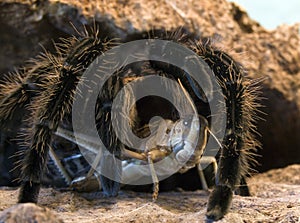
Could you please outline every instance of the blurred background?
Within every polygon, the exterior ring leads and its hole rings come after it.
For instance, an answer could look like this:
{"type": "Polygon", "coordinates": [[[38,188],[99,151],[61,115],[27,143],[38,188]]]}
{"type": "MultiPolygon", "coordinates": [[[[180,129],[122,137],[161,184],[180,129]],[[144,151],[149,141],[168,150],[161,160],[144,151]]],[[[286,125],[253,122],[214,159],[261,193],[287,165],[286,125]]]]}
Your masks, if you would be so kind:
{"type": "Polygon", "coordinates": [[[244,8],[248,13],[251,18],[259,22],[264,27],[269,30],[274,29],[279,25],[283,24],[287,24],[291,25],[295,23],[300,23],[300,12],[299,14],[300,6],[300,0],[288,0],[284,1],[278,0],[265,0],[261,1],[255,0],[229,0],[238,4],[244,8]]]}

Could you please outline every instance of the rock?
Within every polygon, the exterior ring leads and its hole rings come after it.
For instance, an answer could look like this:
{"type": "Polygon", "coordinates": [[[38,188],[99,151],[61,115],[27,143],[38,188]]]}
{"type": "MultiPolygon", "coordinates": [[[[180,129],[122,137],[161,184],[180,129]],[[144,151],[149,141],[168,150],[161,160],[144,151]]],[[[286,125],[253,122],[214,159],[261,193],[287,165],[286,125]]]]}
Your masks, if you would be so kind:
{"type": "Polygon", "coordinates": [[[29,223],[33,222],[38,223],[63,223],[62,219],[57,218],[55,214],[54,214],[48,209],[44,207],[40,207],[35,204],[31,203],[27,203],[23,204],[17,204],[8,209],[7,209],[0,214],[0,222],[3,223],[29,223]]]}
{"type": "MultiPolygon", "coordinates": [[[[264,171],[272,168],[281,167],[300,161],[300,62],[300,46],[299,23],[292,26],[283,25],[274,30],[266,30],[248,16],[246,12],[235,4],[222,0],[213,1],[207,0],[195,1],[160,1],[114,0],[107,2],[86,0],[82,1],[61,0],[37,1],[33,5],[31,0],[5,0],[0,3],[0,30],[2,34],[0,38],[0,73],[5,73],[13,70],[30,58],[35,56],[43,49],[41,45],[48,50],[53,51],[52,41],[59,41],[59,37],[66,37],[83,31],[83,24],[97,24],[100,28],[100,35],[110,38],[117,37],[123,40],[130,34],[141,31],[164,27],[170,29],[180,26],[184,26],[192,32],[202,36],[211,38],[215,43],[238,59],[248,69],[250,78],[255,79],[259,78],[262,91],[262,111],[265,115],[259,114],[265,121],[259,120],[258,130],[261,134],[262,149],[258,153],[263,156],[258,160],[261,164],[257,169],[264,171]],[[72,27],[71,22],[76,29],[72,27]]],[[[5,154],[3,145],[1,142],[0,155],[5,154]]],[[[1,141],[5,142],[6,136],[2,136],[1,141]]],[[[2,167],[6,172],[8,171],[7,167],[2,167]]]]}

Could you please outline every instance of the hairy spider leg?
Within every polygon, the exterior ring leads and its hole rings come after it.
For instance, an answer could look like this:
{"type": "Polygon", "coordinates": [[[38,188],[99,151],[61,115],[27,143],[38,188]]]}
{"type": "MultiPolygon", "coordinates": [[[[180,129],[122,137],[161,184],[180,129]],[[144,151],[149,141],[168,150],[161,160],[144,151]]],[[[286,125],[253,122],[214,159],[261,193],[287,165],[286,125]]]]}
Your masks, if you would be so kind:
{"type": "Polygon", "coordinates": [[[212,219],[217,220],[223,217],[227,212],[230,206],[234,190],[242,182],[245,192],[245,183],[244,176],[248,173],[254,152],[258,144],[254,139],[253,134],[255,131],[254,126],[255,108],[253,105],[256,95],[253,91],[249,89],[249,84],[244,78],[245,72],[241,66],[225,53],[212,47],[208,44],[198,47],[198,53],[210,67],[213,71],[221,87],[226,103],[227,126],[220,153],[219,166],[216,185],[209,198],[206,215],[208,219],[212,219]]]}
{"type": "Polygon", "coordinates": [[[65,115],[70,113],[75,90],[83,72],[94,59],[104,51],[106,50],[108,44],[101,41],[93,36],[86,36],[79,39],[73,38],[69,48],[66,52],[66,55],[57,69],[58,69],[58,75],[53,78],[48,82],[44,84],[45,91],[40,94],[35,100],[31,108],[33,112],[32,113],[31,127],[27,129],[27,141],[29,144],[28,148],[25,152],[25,157],[22,164],[21,173],[21,177],[22,183],[19,198],[19,203],[28,202],[37,202],[40,186],[42,174],[45,167],[51,143],[51,139],[59,124],[65,116],[65,115]]]}
{"type": "Polygon", "coordinates": [[[42,83],[47,83],[49,78],[52,78],[55,73],[53,72],[58,63],[58,58],[46,52],[43,52],[34,59],[27,61],[25,67],[21,68],[17,71],[4,75],[0,83],[0,120],[1,134],[5,136],[3,137],[10,145],[12,144],[18,146],[12,152],[14,155],[10,158],[15,162],[13,163],[10,171],[14,173],[14,177],[13,182],[18,182],[19,180],[20,165],[24,152],[22,142],[21,140],[24,126],[26,126],[27,120],[30,115],[30,110],[28,106],[33,100],[36,97],[45,90],[42,85],[42,83]],[[19,146],[16,144],[22,144],[19,146]]]}
{"type": "Polygon", "coordinates": [[[28,108],[27,106],[32,100],[35,97],[45,90],[42,85],[42,83],[47,83],[49,78],[54,75],[53,71],[57,64],[58,63],[57,58],[46,52],[31,60],[27,62],[26,68],[21,69],[18,71],[10,73],[4,76],[0,83],[0,124],[2,131],[12,131],[12,129],[19,125],[20,121],[23,121],[24,117],[24,113],[28,113],[28,108]]]}

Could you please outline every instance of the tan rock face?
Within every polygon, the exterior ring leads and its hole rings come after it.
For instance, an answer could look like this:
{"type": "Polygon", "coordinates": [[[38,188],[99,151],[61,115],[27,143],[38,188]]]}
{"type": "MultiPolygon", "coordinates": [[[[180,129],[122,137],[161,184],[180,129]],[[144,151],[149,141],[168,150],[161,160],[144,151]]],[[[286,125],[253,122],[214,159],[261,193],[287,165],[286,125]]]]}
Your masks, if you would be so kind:
{"type": "Polygon", "coordinates": [[[42,223],[60,223],[64,222],[62,220],[57,218],[56,215],[46,208],[37,206],[36,204],[30,203],[27,203],[23,204],[18,204],[2,212],[0,216],[0,222],[11,223],[21,223],[19,222],[27,223],[31,222],[42,223]]]}
{"type": "Polygon", "coordinates": [[[90,24],[94,22],[99,25],[101,35],[110,37],[118,37],[124,40],[127,35],[140,31],[163,27],[169,29],[181,26],[187,27],[190,31],[202,36],[212,38],[215,43],[238,59],[248,69],[250,78],[261,78],[263,112],[267,115],[260,115],[266,121],[259,121],[259,131],[262,135],[261,140],[264,149],[259,152],[264,156],[260,159],[261,165],[260,170],[283,166],[300,161],[300,49],[300,42],[299,25],[291,26],[282,26],[272,31],[268,31],[247,16],[247,13],[235,5],[224,0],[210,1],[211,0],[191,1],[140,1],[134,0],[124,1],[120,0],[106,1],[91,0],[79,1],[64,0],[56,1],[46,1],[38,5],[34,5],[29,1],[19,1],[6,0],[0,3],[0,72],[4,73],[22,65],[24,61],[38,54],[42,49],[41,45],[52,51],[52,40],[57,41],[59,37],[65,37],[76,33],[70,22],[80,31],[84,28],[81,24],[90,24]]]}

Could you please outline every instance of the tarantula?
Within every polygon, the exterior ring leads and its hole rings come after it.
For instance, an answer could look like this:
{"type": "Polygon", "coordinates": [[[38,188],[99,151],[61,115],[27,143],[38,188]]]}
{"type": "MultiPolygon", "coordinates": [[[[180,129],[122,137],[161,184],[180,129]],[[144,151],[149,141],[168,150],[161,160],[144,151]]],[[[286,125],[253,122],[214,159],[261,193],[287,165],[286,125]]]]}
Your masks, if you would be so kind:
{"type": "MultiPolygon", "coordinates": [[[[21,166],[19,202],[37,202],[41,181],[49,153],[53,153],[51,146],[54,137],[72,117],[72,106],[77,85],[81,80],[82,75],[96,58],[114,47],[117,43],[99,38],[98,31],[93,29],[77,37],[71,37],[56,44],[56,54],[45,52],[31,61],[22,69],[17,72],[7,74],[0,85],[0,125],[3,131],[8,130],[22,110],[26,114],[23,118],[25,129],[21,130],[20,138],[22,145],[25,149],[19,164],[21,166]]],[[[242,66],[226,53],[213,46],[211,42],[193,35],[182,29],[174,31],[156,30],[130,35],[124,42],[142,39],[157,39],[170,41],[181,45],[197,54],[207,65],[212,70],[211,75],[216,79],[225,102],[225,109],[226,125],[225,136],[220,143],[219,150],[219,168],[215,186],[209,197],[206,216],[210,219],[220,219],[226,214],[230,206],[233,194],[236,189],[243,195],[248,195],[247,187],[244,179],[249,171],[254,152],[258,144],[254,137],[256,130],[255,125],[256,109],[258,105],[256,101],[256,89],[245,76],[246,72],[242,66]]],[[[95,120],[97,131],[105,146],[113,157],[122,159],[128,157],[151,163],[173,153],[177,155],[186,149],[188,143],[183,140],[173,144],[155,145],[145,152],[141,152],[125,147],[112,128],[112,102],[122,87],[134,80],[151,75],[156,75],[169,78],[180,84],[194,105],[192,116],[186,119],[186,130],[192,129],[193,118],[198,117],[202,120],[196,129],[191,133],[200,135],[197,146],[184,167],[189,168],[198,164],[204,148],[207,144],[207,137],[212,134],[211,113],[208,101],[201,88],[190,75],[176,66],[152,60],[147,60],[127,65],[118,70],[106,81],[102,91],[98,95],[95,111],[95,120]]],[[[149,136],[149,120],[157,114],[174,124],[184,120],[178,117],[178,112],[173,106],[158,98],[152,97],[139,103],[132,109],[129,122],[134,133],[141,136],[146,133],[140,129],[145,129],[149,136]],[[159,103],[158,107],[151,106],[151,102],[159,103]]],[[[101,185],[106,196],[117,196],[120,187],[120,183],[100,174],[101,185]]],[[[102,159],[100,165],[111,168],[116,174],[121,176],[121,165],[113,161],[102,159]]],[[[127,100],[135,100],[129,95],[127,100]]]]}

